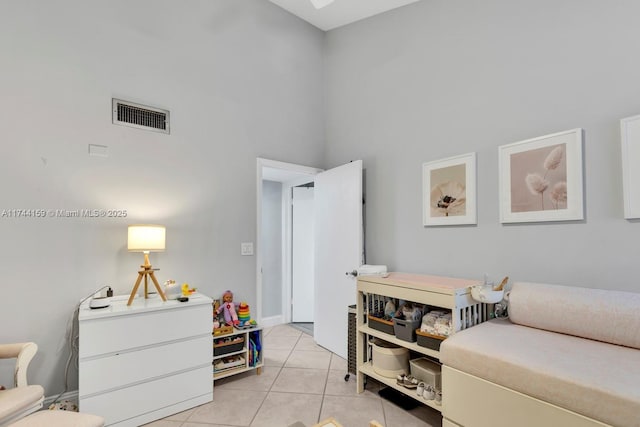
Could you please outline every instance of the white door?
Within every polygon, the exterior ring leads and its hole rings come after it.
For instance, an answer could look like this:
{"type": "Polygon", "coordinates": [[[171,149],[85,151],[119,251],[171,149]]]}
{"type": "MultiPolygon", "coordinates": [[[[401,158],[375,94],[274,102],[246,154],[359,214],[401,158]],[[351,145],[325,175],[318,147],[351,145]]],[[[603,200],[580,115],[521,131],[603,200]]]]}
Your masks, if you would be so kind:
{"type": "Polygon", "coordinates": [[[313,322],[314,280],[314,187],[292,187],[292,322],[313,322]]]}
{"type": "Polygon", "coordinates": [[[315,269],[314,338],[317,344],[347,359],[348,306],[354,304],[356,299],[356,281],[352,276],[345,274],[363,265],[362,180],[362,161],[358,160],[318,174],[315,178],[314,203],[315,209],[315,269]]]}

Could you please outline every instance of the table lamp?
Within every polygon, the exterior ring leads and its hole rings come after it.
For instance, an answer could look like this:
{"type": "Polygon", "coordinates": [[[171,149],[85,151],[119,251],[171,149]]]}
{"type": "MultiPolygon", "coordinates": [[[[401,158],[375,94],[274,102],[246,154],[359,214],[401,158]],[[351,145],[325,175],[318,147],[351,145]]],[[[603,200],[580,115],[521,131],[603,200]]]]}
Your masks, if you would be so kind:
{"type": "Polygon", "coordinates": [[[165,239],[166,231],[164,226],[148,224],[128,225],[128,252],[144,252],[144,264],[140,265],[141,269],[138,273],[138,277],[136,281],[127,304],[130,306],[144,277],[144,291],[145,299],[148,298],[148,278],[150,277],[158,293],[161,297],[163,301],[166,301],[166,297],[157,280],[149,260],[149,252],[159,252],[165,250],[165,239]]]}

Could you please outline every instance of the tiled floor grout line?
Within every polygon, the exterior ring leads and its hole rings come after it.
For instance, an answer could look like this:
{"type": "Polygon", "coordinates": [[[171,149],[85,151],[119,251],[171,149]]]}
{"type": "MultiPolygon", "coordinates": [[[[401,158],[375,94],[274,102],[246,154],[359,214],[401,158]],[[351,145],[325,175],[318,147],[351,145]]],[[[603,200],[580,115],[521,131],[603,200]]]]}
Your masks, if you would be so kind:
{"type": "MultiPolygon", "coordinates": [[[[278,374],[274,377],[273,381],[269,387],[269,388],[264,396],[264,398],[258,407],[258,409],[251,419],[249,426],[251,426],[255,420],[267,399],[271,390],[278,379],[291,355],[298,344],[302,335],[303,334],[299,334],[297,339],[283,363],[279,368],[278,374]]],[[[273,330],[271,330],[264,336],[267,337],[274,331],[273,330]]]]}
{"type": "Polygon", "coordinates": [[[266,401],[269,396],[269,394],[273,385],[282,371],[283,367],[280,367],[279,370],[278,374],[275,376],[274,380],[267,391],[266,392],[264,397],[262,401],[251,420],[247,426],[251,426],[255,420],[256,417],[262,408],[266,401]]]}
{"type": "Polygon", "coordinates": [[[330,353],[329,363],[326,376],[325,377],[325,383],[322,395],[322,398],[320,408],[318,415],[318,420],[317,418],[316,423],[319,423],[323,408],[326,395],[327,388],[329,376],[331,369],[330,369],[333,357],[333,353],[330,353]]]}
{"type": "MultiPolygon", "coordinates": [[[[278,368],[279,370],[277,375],[275,376],[273,381],[266,392],[265,396],[250,422],[249,425],[250,427],[254,422],[256,417],[259,413],[265,403],[271,392],[273,387],[277,380],[279,376],[282,372],[285,366],[287,361],[291,356],[303,333],[301,333],[291,349],[287,357],[283,363],[283,365],[278,368]]],[[[271,330],[265,337],[269,335],[273,331],[271,330]]]]}

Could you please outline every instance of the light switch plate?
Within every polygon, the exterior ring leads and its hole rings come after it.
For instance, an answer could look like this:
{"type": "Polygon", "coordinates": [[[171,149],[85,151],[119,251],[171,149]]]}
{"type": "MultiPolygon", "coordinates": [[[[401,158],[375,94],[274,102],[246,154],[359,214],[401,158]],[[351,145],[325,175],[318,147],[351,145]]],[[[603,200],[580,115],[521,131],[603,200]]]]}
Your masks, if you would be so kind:
{"type": "Polygon", "coordinates": [[[254,242],[242,242],[241,245],[241,255],[246,256],[250,256],[254,254],[253,243],[254,242]]]}

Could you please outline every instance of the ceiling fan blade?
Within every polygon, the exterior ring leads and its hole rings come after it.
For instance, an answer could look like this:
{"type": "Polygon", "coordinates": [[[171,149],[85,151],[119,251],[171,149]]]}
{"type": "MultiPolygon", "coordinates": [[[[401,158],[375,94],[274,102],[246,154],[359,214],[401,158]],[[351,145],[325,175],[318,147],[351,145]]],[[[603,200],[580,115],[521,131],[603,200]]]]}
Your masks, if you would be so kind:
{"type": "Polygon", "coordinates": [[[328,5],[334,1],[335,0],[310,0],[313,5],[316,9],[320,9],[328,5]]]}

